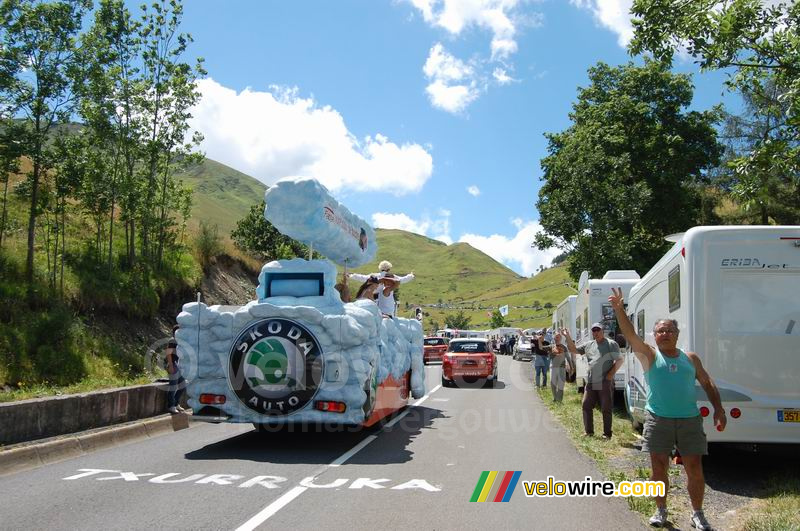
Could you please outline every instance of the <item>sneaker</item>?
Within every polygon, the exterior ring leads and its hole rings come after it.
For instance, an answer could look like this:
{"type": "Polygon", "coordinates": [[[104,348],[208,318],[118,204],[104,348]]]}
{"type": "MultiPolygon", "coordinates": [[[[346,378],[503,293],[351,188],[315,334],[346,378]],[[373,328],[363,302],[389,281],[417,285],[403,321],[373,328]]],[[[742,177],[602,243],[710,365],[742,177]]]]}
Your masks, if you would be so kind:
{"type": "Polygon", "coordinates": [[[177,414],[179,412],[177,408],[178,407],[172,407],[168,408],[168,412],[173,414],[177,414]]]}
{"type": "Polygon", "coordinates": [[[667,512],[666,508],[657,508],[656,512],[650,517],[649,522],[651,526],[660,528],[665,526],[667,522],[667,512]]]}
{"type": "Polygon", "coordinates": [[[600,437],[604,440],[611,440],[611,435],[608,435],[604,434],[600,437]]]}
{"type": "Polygon", "coordinates": [[[691,526],[700,531],[711,531],[713,529],[705,517],[703,511],[702,510],[694,512],[691,518],[691,526]]]}

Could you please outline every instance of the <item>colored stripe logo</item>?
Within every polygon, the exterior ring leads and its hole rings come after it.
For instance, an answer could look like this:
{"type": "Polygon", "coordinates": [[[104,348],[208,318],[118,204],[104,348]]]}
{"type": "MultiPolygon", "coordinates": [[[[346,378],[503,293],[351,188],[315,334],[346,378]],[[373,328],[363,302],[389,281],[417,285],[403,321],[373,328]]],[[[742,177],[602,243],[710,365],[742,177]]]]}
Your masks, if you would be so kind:
{"type": "Polygon", "coordinates": [[[521,471],[483,471],[473,492],[470,502],[508,502],[512,496],[521,475],[521,471]]]}

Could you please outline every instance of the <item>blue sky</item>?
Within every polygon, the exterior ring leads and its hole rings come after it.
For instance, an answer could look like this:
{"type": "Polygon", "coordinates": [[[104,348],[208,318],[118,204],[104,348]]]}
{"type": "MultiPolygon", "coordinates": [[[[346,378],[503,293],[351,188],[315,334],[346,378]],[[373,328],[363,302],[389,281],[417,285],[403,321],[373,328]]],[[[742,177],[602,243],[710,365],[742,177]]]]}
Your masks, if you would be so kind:
{"type": "MultiPolygon", "coordinates": [[[[190,54],[205,57],[208,77],[199,83],[204,98],[195,110],[193,125],[206,136],[202,148],[208,156],[270,184],[283,177],[308,176],[317,178],[353,211],[377,227],[405,229],[447,242],[466,241],[523,275],[530,275],[560,252],[531,250],[530,243],[539,226],[535,204],[541,183],[540,159],[547,153],[544,133],[565,130],[577,87],[587,85],[587,69],[599,60],[614,65],[630,61],[625,45],[630,36],[629,0],[464,0],[186,0],[182,30],[194,36],[190,54]]],[[[704,109],[733,97],[724,95],[723,73],[695,74],[695,109],[704,109]]],[[[694,64],[677,61],[675,71],[696,72],[694,64]]]]}

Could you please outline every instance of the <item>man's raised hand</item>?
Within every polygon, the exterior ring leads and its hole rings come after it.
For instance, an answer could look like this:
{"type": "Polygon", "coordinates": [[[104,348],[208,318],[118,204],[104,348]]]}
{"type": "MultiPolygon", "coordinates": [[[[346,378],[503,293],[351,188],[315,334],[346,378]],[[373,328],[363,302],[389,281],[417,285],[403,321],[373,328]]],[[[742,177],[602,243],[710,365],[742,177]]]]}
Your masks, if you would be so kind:
{"type": "Polygon", "coordinates": [[[622,290],[621,288],[612,288],[612,295],[608,299],[609,303],[611,304],[614,309],[618,309],[623,310],[624,308],[622,290]]]}

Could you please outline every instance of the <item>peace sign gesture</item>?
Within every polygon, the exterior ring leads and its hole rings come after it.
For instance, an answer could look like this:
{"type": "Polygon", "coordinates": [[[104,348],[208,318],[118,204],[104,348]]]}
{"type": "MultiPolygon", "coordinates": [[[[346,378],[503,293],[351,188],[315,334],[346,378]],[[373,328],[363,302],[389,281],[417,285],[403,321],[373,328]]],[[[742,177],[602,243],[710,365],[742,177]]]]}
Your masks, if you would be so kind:
{"type": "Polygon", "coordinates": [[[621,288],[612,288],[612,295],[608,299],[609,302],[616,311],[618,309],[623,310],[624,308],[624,301],[621,288]]]}

